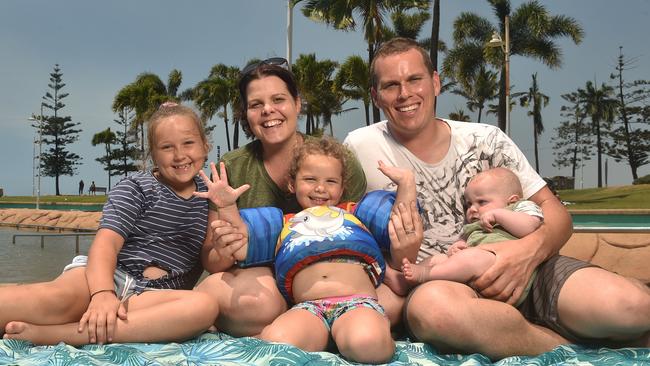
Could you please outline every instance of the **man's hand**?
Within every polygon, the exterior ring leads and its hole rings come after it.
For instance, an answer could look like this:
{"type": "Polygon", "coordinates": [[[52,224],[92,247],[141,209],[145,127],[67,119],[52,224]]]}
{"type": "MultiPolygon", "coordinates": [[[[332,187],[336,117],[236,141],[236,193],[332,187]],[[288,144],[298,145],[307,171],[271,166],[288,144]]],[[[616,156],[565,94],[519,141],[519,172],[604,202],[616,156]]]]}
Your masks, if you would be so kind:
{"type": "Polygon", "coordinates": [[[396,269],[401,268],[403,258],[408,258],[411,262],[415,263],[419,249],[423,239],[423,224],[417,208],[415,202],[411,202],[408,206],[402,203],[400,203],[391,216],[388,228],[389,236],[391,243],[391,266],[396,269]]]}
{"type": "Polygon", "coordinates": [[[474,281],[473,286],[484,297],[508,303],[514,305],[524,291],[531,276],[538,264],[528,247],[525,239],[513,240],[490,244],[489,248],[496,254],[496,261],[484,274],[474,281]]]}

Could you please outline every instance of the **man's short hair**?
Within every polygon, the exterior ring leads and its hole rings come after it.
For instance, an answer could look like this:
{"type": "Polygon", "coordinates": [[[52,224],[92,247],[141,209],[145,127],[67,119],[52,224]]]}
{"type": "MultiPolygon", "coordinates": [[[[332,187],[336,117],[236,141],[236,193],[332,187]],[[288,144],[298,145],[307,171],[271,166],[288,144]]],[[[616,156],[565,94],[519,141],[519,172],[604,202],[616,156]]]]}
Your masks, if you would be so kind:
{"type": "Polygon", "coordinates": [[[429,73],[432,76],[435,71],[428,52],[424,49],[415,41],[409,38],[395,37],[381,45],[375,54],[370,66],[371,82],[371,87],[376,88],[378,80],[375,71],[375,63],[378,58],[385,57],[406,52],[412,49],[417,50],[421,55],[429,73]]]}

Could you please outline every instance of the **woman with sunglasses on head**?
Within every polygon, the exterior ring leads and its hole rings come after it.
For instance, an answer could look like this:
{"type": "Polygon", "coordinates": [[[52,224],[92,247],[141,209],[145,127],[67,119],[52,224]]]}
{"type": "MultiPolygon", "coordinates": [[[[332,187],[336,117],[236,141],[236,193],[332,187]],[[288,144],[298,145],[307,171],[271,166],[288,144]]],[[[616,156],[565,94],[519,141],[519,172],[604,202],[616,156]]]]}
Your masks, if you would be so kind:
{"type": "MultiPolygon", "coordinates": [[[[284,213],[298,213],[301,209],[295,197],[288,189],[290,161],[293,157],[294,149],[302,144],[305,139],[314,138],[297,132],[298,117],[301,107],[301,100],[294,77],[287,67],[287,61],[282,58],[272,58],[243,68],[239,83],[243,115],[242,126],[246,134],[254,136],[254,141],[223,156],[222,160],[226,165],[230,187],[238,187],[252,183],[251,188],[240,196],[237,202],[239,208],[266,206],[279,207],[284,213]]],[[[198,290],[210,293],[219,301],[220,313],[215,325],[220,330],[235,336],[248,336],[257,335],[278,316],[286,310],[287,306],[277,287],[270,267],[238,268],[232,254],[247,241],[242,233],[225,221],[216,220],[218,207],[211,207],[209,219],[211,226],[206,241],[213,244],[203,251],[203,264],[205,269],[212,273],[216,268],[231,265],[227,272],[214,273],[199,284],[198,290]]],[[[362,168],[354,158],[346,175],[344,201],[358,201],[365,192],[366,182],[362,168]]]]}

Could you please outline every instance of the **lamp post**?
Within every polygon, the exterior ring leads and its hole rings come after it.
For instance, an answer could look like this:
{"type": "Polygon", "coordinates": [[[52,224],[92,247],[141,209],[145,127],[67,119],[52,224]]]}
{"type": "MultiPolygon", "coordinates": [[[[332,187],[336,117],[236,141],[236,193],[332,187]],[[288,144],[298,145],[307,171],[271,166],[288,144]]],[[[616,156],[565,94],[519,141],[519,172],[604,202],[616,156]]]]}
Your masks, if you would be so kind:
{"type": "Polygon", "coordinates": [[[287,56],[288,70],[291,71],[292,59],[292,27],[293,29],[292,22],[292,18],[293,18],[292,14],[294,5],[292,0],[287,0],[287,56]]]}
{"type": "Polygon", "coordinates": [[[489,47],[501,47],[504,54],[505,76],[505,106],[506,110],[505,117],[505,131],[508,136],[510,136],[510,90],[509,71],[510,67],[509,62],[510,50],[509,27],[509,16],[505,16],[504,22],[505,28],[505,40],[502,39],[499,33],[494,32],[491,39],[488,44],[489,47]]]}
{"type": "MultiPolygon", "coordinates": [[[[37,171],[36,178],[37,176],[36,193],[36,210],[40,209],[40,198],[41,176],[41,165],[42,143],[42,131],[43,113],[43,109],[44,105],[41,103],[40,115],[38,118],[32,117],[29,118],[30,121],[34,121],[38,120],[38,140],[37,138],[38,146],[38,155],[32,159],[37,160],[37,171]]],[[[33,184],[33,192],[34,190],[34,182],[33,184]]]]}

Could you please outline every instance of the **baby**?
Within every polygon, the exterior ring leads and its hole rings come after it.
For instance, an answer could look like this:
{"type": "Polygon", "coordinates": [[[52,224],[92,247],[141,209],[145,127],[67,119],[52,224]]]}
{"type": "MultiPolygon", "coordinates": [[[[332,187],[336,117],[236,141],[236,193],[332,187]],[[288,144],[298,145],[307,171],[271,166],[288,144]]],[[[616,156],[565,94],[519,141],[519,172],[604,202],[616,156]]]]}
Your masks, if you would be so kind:
{"type": "MultiPolygon", "coordinates": [[[[495,254],[489,250],[489,244],[523,237],[536,230],[543,221],[543,215],[540,207],[532,201],[522,200],[522,187],[516,175],[506,168],[495,168],[478,173],[470,180],[465,191],[466,224],[459,240],[450,246],[447,253],[433,256],[423,260],[421,264],[411,263],[406,257],[403,261],[402,270],[405,278],[412,283],[421,283],[432,280],[447,280],[465,283],[472,281],[484,273],[496,260],[495,254]]],[[[515,304],[518,305],[524,300],[535,276],[535,272],[530,280],[526,289],[515,304]]]]}

